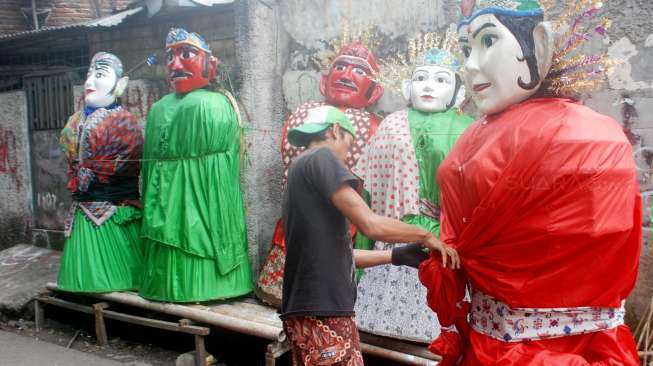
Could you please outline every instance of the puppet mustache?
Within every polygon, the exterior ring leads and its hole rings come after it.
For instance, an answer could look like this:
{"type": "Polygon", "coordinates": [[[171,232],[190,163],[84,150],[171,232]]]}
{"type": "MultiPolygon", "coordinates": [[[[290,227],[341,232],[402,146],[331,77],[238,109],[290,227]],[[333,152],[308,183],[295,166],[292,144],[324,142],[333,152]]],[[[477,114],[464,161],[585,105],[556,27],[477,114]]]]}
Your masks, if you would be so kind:
{"type": "Polygon", "coordinates": [[[191,77],[193,75],[191,72],[183,71],[174,71],[170,73],[170,79],[183,78],[191,77]]]}
{"type": "Polygon", "coordinates": [[[345,87],[354,91],[357,91],[358,88],[357,87],[354,83],[349,80],[345,79],[340,79],[335,82],[336,85],[345,87]]]}

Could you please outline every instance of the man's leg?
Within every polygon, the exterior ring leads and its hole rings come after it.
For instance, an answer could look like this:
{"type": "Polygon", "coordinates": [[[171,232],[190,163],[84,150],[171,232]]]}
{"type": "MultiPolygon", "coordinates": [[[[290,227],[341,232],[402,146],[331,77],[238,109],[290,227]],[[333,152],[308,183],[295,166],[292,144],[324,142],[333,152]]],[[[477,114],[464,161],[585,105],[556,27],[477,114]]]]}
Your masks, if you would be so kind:
{"type": "Polygon", "coordinates": [[[293,364],[297,366],[324,366],[328,365],[339,366],[364,366],[360,345],[360,340],[354,317],[306,317],[292,317],[284,320],[284,328],[288,337],[293,355],[293,364]]]}

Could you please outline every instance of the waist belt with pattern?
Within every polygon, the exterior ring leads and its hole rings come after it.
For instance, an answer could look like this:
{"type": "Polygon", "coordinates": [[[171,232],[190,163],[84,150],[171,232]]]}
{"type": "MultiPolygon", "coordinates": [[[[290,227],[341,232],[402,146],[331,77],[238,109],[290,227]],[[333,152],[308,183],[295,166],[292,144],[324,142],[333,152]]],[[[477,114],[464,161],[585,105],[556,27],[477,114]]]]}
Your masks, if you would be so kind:
{"type": "Polygon", "coordinates": [[[624,323],[625,310],[623,301],[620,308],[598,307],[548,308],[512,308],[500,301],[475,289],[472,296],[472,306],[470,314],[470,324],[473,329],[492,338],[508,342],[519,342],[527,340],[537,340],[575,335],[596,332],[614,328],[624,323]]]}

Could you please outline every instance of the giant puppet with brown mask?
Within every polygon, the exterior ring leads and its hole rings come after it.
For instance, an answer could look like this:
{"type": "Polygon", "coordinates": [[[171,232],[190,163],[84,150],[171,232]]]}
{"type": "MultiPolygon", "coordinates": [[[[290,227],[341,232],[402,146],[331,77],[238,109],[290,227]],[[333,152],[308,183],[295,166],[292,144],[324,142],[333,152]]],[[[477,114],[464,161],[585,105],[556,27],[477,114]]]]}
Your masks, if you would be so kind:
{"type": "MultiPolygon", "coordinates": [[[[373,212],[419,226],[439,236],[440,198],[435,176],[436,170],[463,131],[473,122],[472,118],[463,114],[459,108],[464,99],[465,89],[461,75],[461,59],[457,54],[457,34],[452,29],[445,35],[427,33],[409,41],[406,50],[385,62],[379,77],[385,86],[402,92],[410,107],[390,114],[383,120],[355,167],[353,172],[363,179],[365,190],[370,194],[370,206],[373,212]]],[[[358,328],[369,333],[429,344],[441,331],[436,315],[426,307],[426,290],[420,285],[416,269],[406,266],[383,265],[366,269],[358,284],[358,295],[355,309],[358,328]]],[[[388,249],[393,245],[378,241],[374,245],[375,251],[388,249]]]]}
{"type": "Polygon", "coordinates": [[[123,75],[123,64],[114,54],[99,51],[92,59],[85,84],[84,109],[71,116],[61,133],[60,142],[68,164],[68,189],[72,192],[73,203],[66,221],[66,240],[58,278],[58,288],[73,292],[107,292],[134,289],[138,287],[138,272],[142,263],[140,231],[141,210],[138,181],[143,144],[142,128],[136,119],[118,103],[118,98],[127,86],[128,78],[123,75]]]}
{"type": "Polygon", "coordinates": [[[638,365],[639,361],[631,330],[624,324],[624,301],[635,284],[641,241],[641,203],[631,145],[617,121],[596,112],[567,96],[592,89],[600,80],[608,61],[604,56],[588,54],[581,44],[593,34],[603,35],[607,21],[594,18],[601,2],[588,0],[573,2],[557,23],[544,22],[542,5],[536,0],[464,0],[458,34],[465,57],[466,77],[483,116],[465,131],[438,170],[437,180],[441,190],[442,215],[441,239],[457,248],[463,268],[457,271],[444,270],[435,255],[420,265],[419,278],[427,288],[427,299],[443,326],[443,333],[429,348],[444,357],[443,365],[617,365],[638,365]],[[464,301],[466,288],[470,289],[471,304],[464,301]]]}
{"type": "Polygon", "coordinates": [[[253,287],[248,256],[244,204],[240,188],[241,127],[235,103],[229,95],[208,90],[207,87],[216,75],[218,64],[207,43],[200,35],[177,28],[170,30],[166,40],[166,56],[168,77],[174,91],[154,104],[148,114],[145,137],[144,160],[142,171],[144,210],[142,233],[144,240],[144,266],[141,276],[140,295],[148,299],[172,302],[191,302],[236,297],[250,292],[253,287]]]}
{"type": "MultiPolygon", "coordinates": [[[[384,91],[383,87],[374,76],[380,71],[378,61],[367,44],[372,43],[368,37],[352,37],[369,40],[366,42],[362,41],[344,42],[333,59],[328,64],[328,71],[320,77],[320,92],[325,98],[325,102],[307,102],[302,105],[285,121],[282,132],[281,153],[284,166],[284,185],[287,175],[288,166],[305,148],[290,145],[286,136],[287,131],[303,124],[310,109],[325,105],[336,106],[346,114],[356,128],[356,134],[354,142],[351,146],[345,163],[350,169],[354,167],[366,144],[375,131],[380,121],[378,116],[366,110],[380,99],[384,91]]],[[[275,306],[280,306],[283,277],[283,268],[285,260],[285,242],[281,219],[279,220],[274,233],[270,252],[263,267],[257,283],[256,293],[261,299],[275,306]]],[[[365,237],[359,236],[357,247],[367,246],[365,237]]]]}

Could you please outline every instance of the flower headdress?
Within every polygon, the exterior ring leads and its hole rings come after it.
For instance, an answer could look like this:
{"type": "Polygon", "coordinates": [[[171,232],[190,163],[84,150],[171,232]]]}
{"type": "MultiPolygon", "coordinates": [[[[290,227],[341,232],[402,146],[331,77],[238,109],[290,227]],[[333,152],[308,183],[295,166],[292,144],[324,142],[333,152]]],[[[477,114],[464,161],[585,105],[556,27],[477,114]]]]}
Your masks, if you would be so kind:
{"type": "MultiPolygon", "coordinates": [[[[595,36],[605,37],[611,24],[610,20],[606,17],[597,17],[603,4],[598,0],[579,0],[569,3],[560,18],[553,22],[553,30],[561,35],[556,39],[555,48],[551,69],[543,82],[543,88],[554,95],[569,95],[586,93],[595,89],[604,81],[605,77],[618,62],[608,56],[606,51],[596,54],[588,54],[583,52],[583,46],[595,36]]],[[[553,0],[544,3],[550,7],[553,0]]]]}
{"type": "Polygon", "coordinates": [[[310,58],[322,71],[328,70],[336,58],[343,56],[352,56],[361,58],[370,68],[373,73],[379,72],[379,67],[376,58],[374,55],[381,41],[380,36],[375,32],[373,28],[357,27],[353,27],[348,23],[343,24],[340,36],[327,42],[325,49],[318,52],[310,58]]]}
{"type": "Polygon", "coordinates": [[[449,30],[443,35],[434,32],[424,33],[417,37],[409,40],[406,49],[398,52],[382,63],[382,69],[378,77],[382,84],[400,93],[401,93],[403,81],[411,79],[413,71],[417,67],[425,65],[435,65],[447,68],[456,73],[460,73],[461,69],[460,55],[458,53],[458,44],[456,32],[452,30],[449,30]]]}

